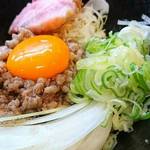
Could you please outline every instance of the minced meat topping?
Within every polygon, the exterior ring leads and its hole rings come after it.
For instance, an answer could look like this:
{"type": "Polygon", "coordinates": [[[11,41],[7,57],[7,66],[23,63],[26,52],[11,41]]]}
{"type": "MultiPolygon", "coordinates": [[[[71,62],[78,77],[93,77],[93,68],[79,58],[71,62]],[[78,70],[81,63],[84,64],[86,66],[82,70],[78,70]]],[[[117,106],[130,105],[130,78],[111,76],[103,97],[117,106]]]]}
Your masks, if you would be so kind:
{"type": "Polygon", "coordinates": [[[63,73],[59,74],[52,78],[47,79],[43,78],[40,78],[35,81],[31,80],[26,80],[19,77],[14,76],[9,72],[8,71],[6,67],[6,61],[10,51],[20,42],[27,38],[34,36],[32,32],[28,30],[24,29],[21,29],[19,34],[13,34],[12,36],[12,40],[8,41],[6,41],[5,46],[1,46],[0,49],[0,107],[1,113],[6,114],[19,114],[38,111],[54,108],[64,105],[69,105],[70,103],[69,98],[68,100],[67,94],[69,90],[69,85],[73,78],[76,73],[76,69],[75,65],[78,60],[83,56],[83,51],[77,43],[71,40],[68,40],[67,42],[71,52],[71,57],[68,69],[66,69],[63,73]]]}

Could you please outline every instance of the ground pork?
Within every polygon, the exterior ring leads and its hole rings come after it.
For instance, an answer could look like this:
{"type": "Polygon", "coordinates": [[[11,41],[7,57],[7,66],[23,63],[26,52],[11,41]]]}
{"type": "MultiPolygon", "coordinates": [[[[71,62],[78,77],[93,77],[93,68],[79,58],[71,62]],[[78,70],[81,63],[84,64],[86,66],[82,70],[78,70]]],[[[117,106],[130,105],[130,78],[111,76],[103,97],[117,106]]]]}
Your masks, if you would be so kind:
{"type": "Polygon", "coordinates": [[[41,78],[40,78],[35,81],[29,80],[25,80],[19,77],[17,77],[13,76],[10,72],[9,73],[6,67],[6,61],[10,51],[20,42],[27,38],[34,36],[32,32],[28,30],[24,29],[21,29],[19,34],[13,34],[12,36],[12,40],[8,41],[5,42],[5,46],[1,46],[0,49],[0,110],[7,114],[19,114],[38,111],[54,108],[64,105],[69,105],[70,103],[67,96],[67,92],[69,91],[69,85],[73,78],[76,73],[76,69],[75,65],[78,60],[83,56],[83,51],[76,42],[75,42],[71,40],[66,40],[70,49],[71,57],[68,69],[66,69],[63,73],[59,74],[54,77],[49,79],[41,78]]]}

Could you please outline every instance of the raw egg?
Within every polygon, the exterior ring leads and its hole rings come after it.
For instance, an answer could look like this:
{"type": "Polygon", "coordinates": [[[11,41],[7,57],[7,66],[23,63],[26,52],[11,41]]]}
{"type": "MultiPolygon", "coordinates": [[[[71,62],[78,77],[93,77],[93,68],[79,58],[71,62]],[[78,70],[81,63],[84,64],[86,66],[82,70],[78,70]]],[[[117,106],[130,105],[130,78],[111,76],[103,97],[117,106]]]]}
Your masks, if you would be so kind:
{"type": "Polygon", "coordinates": [[[40,77],[49,78],[53,77],[54,76],[59,73],[63,72],[68,66],[69,62],[69,49],[65,42],[59,38],[55,36],[45,35],[40,35],[25,40],[16,46],[10,53],[7,60],[7,68],[13,75],[21,77],[27,79],[32,79],[34,80],[40,77]]]}

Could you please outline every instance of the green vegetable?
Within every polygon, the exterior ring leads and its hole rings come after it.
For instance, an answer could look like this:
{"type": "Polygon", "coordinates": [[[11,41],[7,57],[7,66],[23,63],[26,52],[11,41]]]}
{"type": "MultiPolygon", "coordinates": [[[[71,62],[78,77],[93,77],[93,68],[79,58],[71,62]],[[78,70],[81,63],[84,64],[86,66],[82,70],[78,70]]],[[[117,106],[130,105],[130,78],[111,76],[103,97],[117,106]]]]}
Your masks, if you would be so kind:
{"type": "MultiPolygon", "coordinates": [[[[105,104],[109,110],[114,112],[113,119],[114,128],[117,130],[123,130],[127,131],[127,128],[131,128],[132,122],[137,120],[150,118],[150,110],[146,108],[147,104],[146,100],[149,95],[150,91],[150,62],[147,58],[149,57],[150,44],[148,42],[150,39],[148,35],[150,35],[150,27],[135,25],[131,24],[130,26],[126,27],[119,32],[114,34],[110,33],[107,39],[100,39],[96,37],[91,38],[86,46],[86,58],[82,59],[77,62],[77,66],[78,72],[75,78],[71,84],[71,89],[69,95],[72,100],[75,98],[81,100],[87,99],[90,101],[98,101],[105,104]],[[122,122],[126,122],[129,126],[123,126],[122,122]]],[[[107,119],[106,119],[105,123],[106,125],[107,119]]],[[[110,118],[107,116],[106,118],[110,118]]]]}
{"type": "Polygon", "coordinates": [[[101,39],[97,37],[94,37],[90,39],[88,43],[87,42],[85,49],[86,47],[86,52],[89,52],[87,53],[91,54],[103,51],[107,51],[117,47],[118,46],[122,45],[122,43],[121,39],[117,38],[117,32],[116,34],[112,34],[112,32],[110,32],[109,35],[110,36],[106,39],[101,39]]]}

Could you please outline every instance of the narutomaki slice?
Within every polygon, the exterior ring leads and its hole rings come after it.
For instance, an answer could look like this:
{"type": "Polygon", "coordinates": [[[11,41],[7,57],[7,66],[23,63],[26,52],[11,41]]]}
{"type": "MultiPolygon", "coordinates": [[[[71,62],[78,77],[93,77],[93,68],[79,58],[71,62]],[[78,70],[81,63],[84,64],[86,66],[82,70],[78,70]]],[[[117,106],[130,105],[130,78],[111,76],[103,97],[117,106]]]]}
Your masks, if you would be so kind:
{"type": "Polygon", "coordinates": [[[80,6],[78,6],[82,3],[78,3],[81,1],[79,0],[33,0],[32,3],[28,3],[27,5],[15,19],[10,27],[9,33],[18,32],[21,27],[23,27],[29,29],[34,33],[36,34],[40,34],[52,32],[56,30],[62,26],[69,18],[76,14],[80,6]]]}

